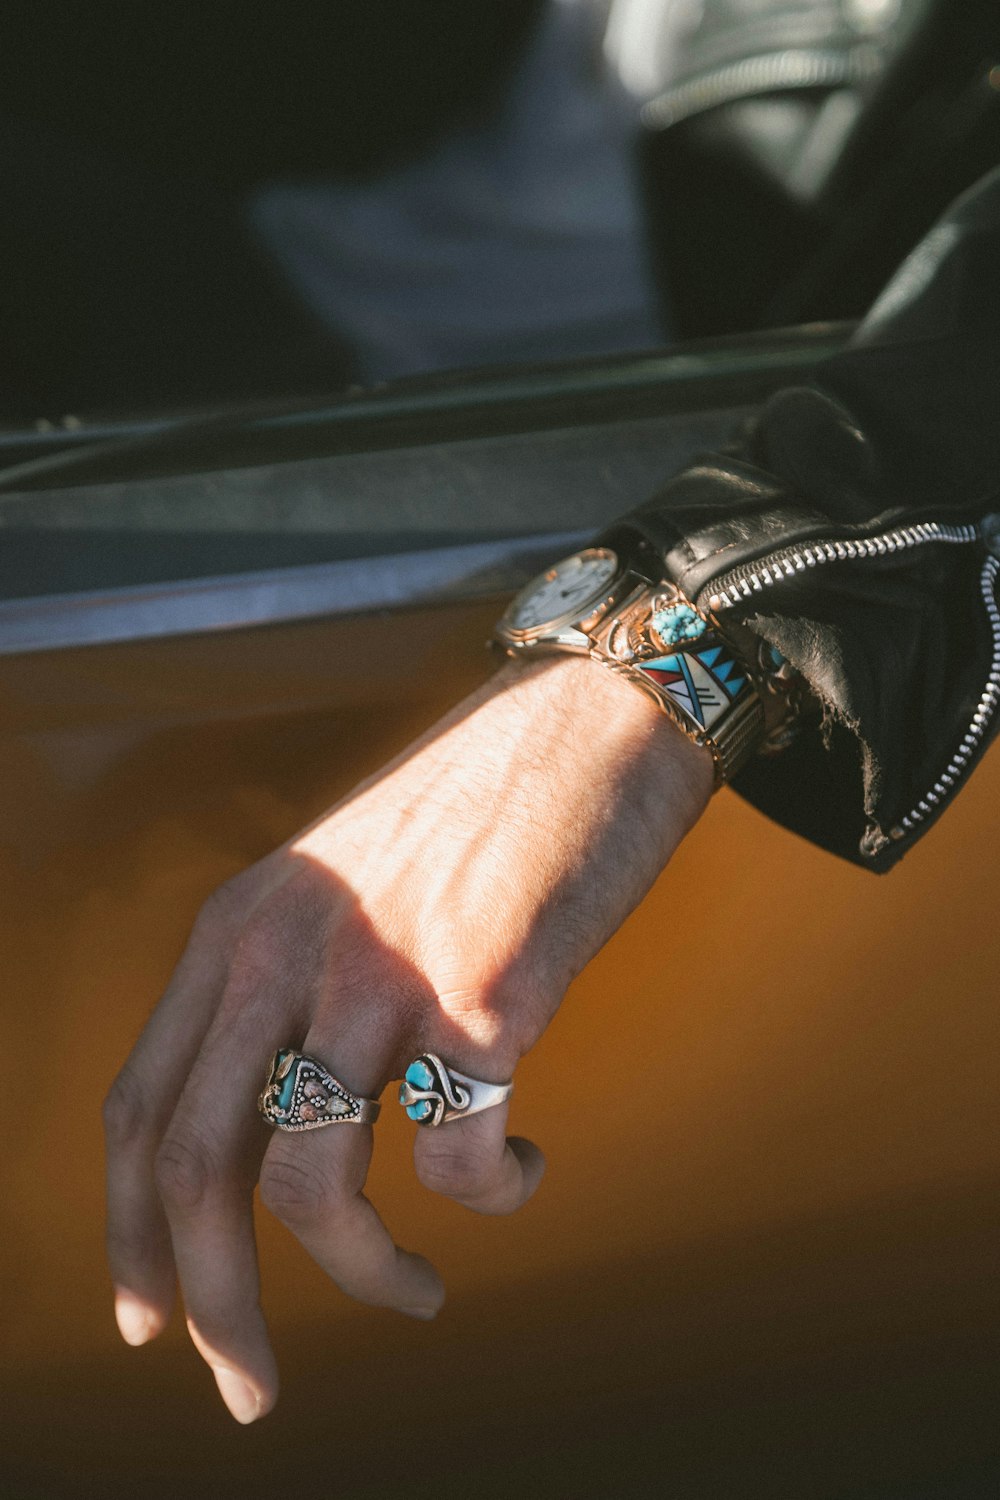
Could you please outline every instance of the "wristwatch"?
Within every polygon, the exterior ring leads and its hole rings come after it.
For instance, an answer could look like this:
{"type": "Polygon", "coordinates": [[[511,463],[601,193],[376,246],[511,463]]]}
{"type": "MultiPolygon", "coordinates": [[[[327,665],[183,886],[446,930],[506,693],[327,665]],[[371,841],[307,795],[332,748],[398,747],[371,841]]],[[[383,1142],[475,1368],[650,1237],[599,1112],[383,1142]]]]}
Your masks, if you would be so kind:
{"type": "Polygon", "coordinates": [[[545,570],[517,594],[496,627],[495,643],[513,658],[564,652],[586,655],[629,679],[654,699],[691,740],[712,752],[717,786],[732,778],[758,749],[778,749],[788,736],[795,673],[762,641],[754,640],[753,660],[736,650],[721,632],[715,617],[698,610],[674,584],[649,578],[607,546],[594,546],[573,554],[545,570]],[[764,698],[781,699],[782,711],[765,713],[764,698]]]}

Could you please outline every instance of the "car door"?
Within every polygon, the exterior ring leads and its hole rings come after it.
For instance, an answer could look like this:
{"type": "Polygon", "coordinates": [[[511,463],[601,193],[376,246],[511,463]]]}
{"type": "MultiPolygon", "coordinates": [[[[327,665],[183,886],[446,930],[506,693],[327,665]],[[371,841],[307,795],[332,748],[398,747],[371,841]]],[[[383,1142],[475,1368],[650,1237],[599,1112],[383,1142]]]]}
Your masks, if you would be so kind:
{"type": "Polygon", "coordinates": [[[102,1254],[100,1099],[170,974],[197,908],[211,890],[350,790],[492,669],[485,643],[505,598],[535,570],[617,514],[845,337],[833,327],[718,341],[636,359],[425,382],[305,408],[46,433],[8,430],[0,507],[0,657],[3,941],[7,1038],[2,1486],[8,1495],[174,1496],[186,1485],[219,1496],[310,1493],[507,1496],[981,1493],[994,1464],[996,1106],[995,819],[1000,763],[990,758],[950,814],[890,880],[877,881],[785,834],[724,790],[641,907],[578,980],[551,1030],[519,1071],[512,1119],[547,1150],[550,1173],[539,1197],[511,1222],[480,1219],[421,1191],[411,1171],[409,1123],[391,1107],[379,1123],[371,1192],[399,1239],[436,1260],[450,1289],[446,1312],[431,1326],[349,1304],[265,1213],[259,1219],[264,1296],[284,1377],[284,1399],[258,1431],[233,1427],[177,1320],[159,1346],[135,1352],[117,1342],[102,1254]]]}

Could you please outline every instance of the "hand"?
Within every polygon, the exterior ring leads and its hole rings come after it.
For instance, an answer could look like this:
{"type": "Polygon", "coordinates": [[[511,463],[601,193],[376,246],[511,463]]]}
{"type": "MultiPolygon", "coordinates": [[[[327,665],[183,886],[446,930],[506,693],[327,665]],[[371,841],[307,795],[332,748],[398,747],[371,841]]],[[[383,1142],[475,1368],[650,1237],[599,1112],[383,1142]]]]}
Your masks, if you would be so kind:
{"type": "MultiPolygon", "coordinates": [[[[430,1050],[472,1077],[504,1083],[552,1017],[568,984],[640,900],[710,796],[712,761],[632,686],[585,658],[507,667],[393,763],[301,834],[217,891],[204,906],[170,985],[111,1089],[105,1108],[108,1174],[108,1247],[121,1335],[140,1345],[163,1329],[180,1279],[192,1339],[212,1368],[231,1414],[245,1423],[270,1410],[277,1395],[277,1374],[260,1306],[252,1211],[253,1188],[342,1289],[362,1301],[432,1318],[444,1299],[440,1278],[425,1258],[397,1248],[363,1191],[373,1145],[372,1129],[348,1124],[292,1136],[266,1128],[255,1105],[272,1052],[288,1046],[316,1057],[355,1094],[374,1098],[419,1053],[430,1050]]],[[[511,1213],[532,1194],[544,1170],[540,1151],[525,1139],[505,1139],[506,1105],[433,1129],[415,1128],[415,1168],[423,1184],[483,1213],[511,1213]]]]}

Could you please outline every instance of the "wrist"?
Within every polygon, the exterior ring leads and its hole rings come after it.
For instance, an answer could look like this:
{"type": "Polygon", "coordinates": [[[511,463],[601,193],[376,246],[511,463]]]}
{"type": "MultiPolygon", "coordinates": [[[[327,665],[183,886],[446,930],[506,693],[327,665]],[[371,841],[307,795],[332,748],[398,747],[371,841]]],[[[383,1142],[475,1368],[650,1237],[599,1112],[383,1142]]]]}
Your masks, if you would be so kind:
{"type": "Polygon", "coordinates": [[[695,822],[711,798],[714,784],[713,756],[705,746],[694,743],[645,693],[592,658],[567,654],[510,660],[494,676],[491,683],[509,707],[518,702],[530,714],[542,714],[557,723],[565,743],[600,766],[602,775],[610,764],[618,767],[621,777],[644,783],[651,797],[659,800],[665,820],[676,829],[676,843],[695,822]]]}

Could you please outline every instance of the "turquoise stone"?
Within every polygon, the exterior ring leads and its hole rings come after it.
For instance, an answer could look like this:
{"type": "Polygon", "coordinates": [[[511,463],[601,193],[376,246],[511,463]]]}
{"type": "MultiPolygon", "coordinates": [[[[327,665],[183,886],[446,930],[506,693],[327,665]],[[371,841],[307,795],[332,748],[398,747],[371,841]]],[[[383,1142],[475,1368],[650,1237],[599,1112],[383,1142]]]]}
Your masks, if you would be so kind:
{"type": "MultiPolygon", "coordinates": [[[[291,1107],[297,1070],[294,1065],[282,1081],[278,1098],[278,1104],[281,1111],[286,1111],[291,1107]]],[[[284,1059],[285,1053],[279,1061],[284,1059]]]]}
{"type": "Polygon", "coordinates": [[[426,1100],[420,1100],[406,1107],[406,1112],[411,1119],[415,1121],[419,1121],[428,1117],[432,1110],[432,1105],[430,1101],[426,1100]]]}
{"type": "Polygon", "coordinates": [[[434,1081],[431,1073],[426,1064],[418,1060],[409,1065],[404,1075],[406,1080],[415,1088],[425,1090],[432,1088],[434,1081]]]}
{"type": "Polygon", "coordinates": [[[695,639],[701,636],[707,628],[705,620],[688,604],[675,604],[663,609],[655,611],[652,616],[652,626],[665,645],[675,645],[682,641],[695,639]]]}

